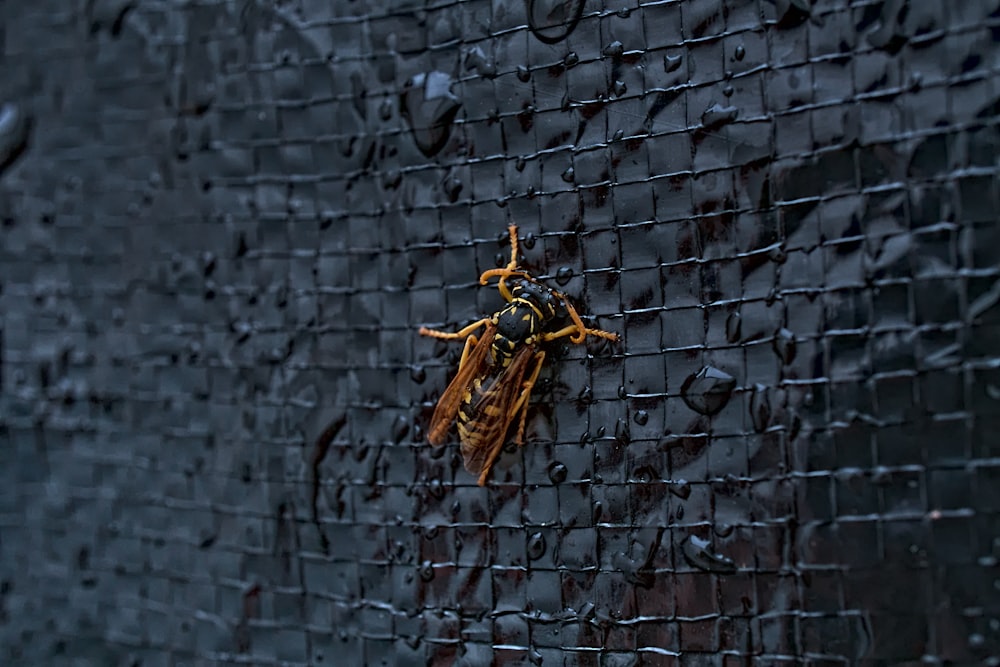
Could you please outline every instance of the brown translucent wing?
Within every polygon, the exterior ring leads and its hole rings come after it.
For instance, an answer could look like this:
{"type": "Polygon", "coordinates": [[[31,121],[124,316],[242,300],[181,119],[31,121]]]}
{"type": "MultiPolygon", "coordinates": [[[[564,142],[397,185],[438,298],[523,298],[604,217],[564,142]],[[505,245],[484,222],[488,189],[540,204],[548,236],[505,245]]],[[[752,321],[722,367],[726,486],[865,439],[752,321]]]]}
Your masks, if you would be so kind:
{"type": "Polygon", "coordinates": [[[466,392],[471,391],[474,380],[484,374],[490,348],[497,328],[492,323],[488,323],[481,336],[473,347],[465,361],[460,367],[455,377],[445,390],[438,402],[429,426],[428,441],[435,446],[443,444],[449,428],[456,416],[466,392]]]}
{"type": "Polygon", "coordinates": [[[472,413],[466,423],[458,423],[465,468],[471,473],[480,475],[480,486],[484,482],[486,474],[498,456],[504,444],[507,432],[513,419],[512,408],[523,387],[522,383],[535,351],[534,346],[524,346],[517,350],[509,366],[498,374],[494,380],[477,388],[473,398],[472,413]]]}

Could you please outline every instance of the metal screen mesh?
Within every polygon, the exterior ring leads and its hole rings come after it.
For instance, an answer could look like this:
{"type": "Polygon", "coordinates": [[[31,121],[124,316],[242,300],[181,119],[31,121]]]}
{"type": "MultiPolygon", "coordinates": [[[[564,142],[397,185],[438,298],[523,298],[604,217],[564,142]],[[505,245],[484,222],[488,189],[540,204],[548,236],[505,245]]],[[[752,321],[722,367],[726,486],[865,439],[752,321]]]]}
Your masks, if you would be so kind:
{"type": "Polygon", "coordinates": [[[5,664],[463,665],[1000,664],[1000,457],[1000,230],[998,216],[998,3],[888,0],[713,0],[205,1],[45,1],[0,4],[0,654],[5,664]],[[532,397],[525,447],[504,451],[484,489],[463,468],[455,434],[441,450],[426,445],[426,424],[463,348],[417,336],[421,324],[452,331],[502,306],[498,290],[477,284],[480,272],[506,262],[508,224],[519,224],[526,269],[571,296],[589,322],[622,335],[620,344],[554,345],[532,397]]]}

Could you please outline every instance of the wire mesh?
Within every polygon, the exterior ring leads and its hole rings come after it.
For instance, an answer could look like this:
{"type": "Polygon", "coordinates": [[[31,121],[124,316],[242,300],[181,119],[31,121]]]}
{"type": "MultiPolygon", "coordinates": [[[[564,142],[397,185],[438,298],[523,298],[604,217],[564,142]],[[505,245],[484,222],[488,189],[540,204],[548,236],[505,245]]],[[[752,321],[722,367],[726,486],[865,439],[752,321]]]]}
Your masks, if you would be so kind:
{"type": "Polygon", "coordinates": [[[0,643],[5,664],[603,664],[998,664],[998,328],[997,2],[597,0],[93,2],[78,6],[48,1],[3,4],[0,136],[0,447],[0,643]],[[519,225],[526,269],[571,297],[590,322],[622,334],[621,344],[555,345],[531,401],[525,447],[504,451],[485,489],[463,468],[456,435],[440,450],[426,445],[425,426],[463,348],[417,337],[420,325],[456,329],[502,306],[497,289],[478,285],[479,273],[506,261],[508,224],[519,225]]]}

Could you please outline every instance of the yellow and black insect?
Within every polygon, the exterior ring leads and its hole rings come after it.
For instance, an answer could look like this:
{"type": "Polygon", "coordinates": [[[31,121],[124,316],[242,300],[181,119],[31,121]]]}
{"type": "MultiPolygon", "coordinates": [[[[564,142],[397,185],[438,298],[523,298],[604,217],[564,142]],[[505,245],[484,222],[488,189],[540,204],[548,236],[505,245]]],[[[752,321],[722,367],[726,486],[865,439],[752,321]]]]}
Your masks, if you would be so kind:
{"type": "Polygon", "coordinates": [[[617,342],[618,334],[585,327],[578,313],[564,295],[542,284],[518,268],[518,241],[516,225],[510,225],[511,260],[506,267],[488,270],[480,275],[480,284],[485,285],[490,278],[499,277],[498,288],[507,304],[501,310],[454,333],[443,332],[420,327],[419,334],[445,340],[465,339],[465,345],[456,375],[440,398],[429,426],[428,441],[437,447],[443,444],[452,421],[456,420],[466,470],[478,476],[478,485],[483,485],[506,440],[511,425],[518,420],[513,442],[522,446],[529,398],[546,355],[539,345],[568,335],[572,343],[581,345],[589,334],[617,342]],[[545,327],[566,316],[571,323],[555,331],[545,331],[545,327]],[[481,328],[483,333],[477,337],[474,333],[481,328]]]}

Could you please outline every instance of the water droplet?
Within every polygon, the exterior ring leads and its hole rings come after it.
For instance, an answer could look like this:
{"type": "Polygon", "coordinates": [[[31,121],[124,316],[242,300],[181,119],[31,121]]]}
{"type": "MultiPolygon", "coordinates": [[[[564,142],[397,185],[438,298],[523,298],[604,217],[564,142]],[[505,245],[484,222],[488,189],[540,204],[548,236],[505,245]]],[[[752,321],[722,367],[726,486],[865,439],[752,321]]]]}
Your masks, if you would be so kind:
{"type": "Polygon", "coordinates": [[[794,360],[796,353],[796,342],[794,333],[785,328],[781,328],[776,333],[773,340],[773,348],[775,352],[785,365],[789,364],[794,360]]]}
{"type": "Polygon", "coordinates": [[[682,55],[675,55],[665,54],[663,59],[664,69],[667,73],[676,71],[682,64],[682,55]]]}
{"type": "Polygon", "coordinates": [[[414,651],[418,650],[422,643],[421,637],[417,635],[407,635],[404,640],[408,647],[414,651]]]}
{"type": "Polygon", "coordinates": [[[626,388],[624,385],[619,385],[617,392],[618,398],[621,400],[627,400],[628,396],[626,388]]]}
{"type": "Polygon", "coordinates": [[[5,103],[0,108],[0,175],[22,155],[28,145],[32,124],[31,120],[17,104],[5,103]]]}
{"type": "Polygon", "coordinates": [[[564,286],[569,283],[573,276],[573,269],[570,267],[564,266],[559,268],[556,274],[555,280],[560,286],[564,286]]]}
{"type": "Polygon", "coordinates": [[[530,536],[527,545],[527,557],[531,560],[538,560],[543,556],[546,550],[546,541],[544,535],[540,532],[536,532],[530,536]]]}
{"type": "Polygon", "coordinates": [[[706,571],[721,574],[731,574],[736,572],[736,566],[733,560],[728,557],[714,551],[710,542],[691,534],[683,543],[682,550],[686,561],[693,567],[706,571]]]}
{"type": "Polygon", "coordinates": [[[722,91],[724,96],[726,97],[730,97],[734,94],[734,89],[731,85],[727,85],[722,91]]]}
{"type": "Polygon", "coordinates": [[[681,394],[684,401],[691,409],[701,414],[710,415],[718,413],[729,401],[736,384],[736,379],[732,376],[719,369],[709,366],[705,366],[696,373],[689,376],[682,385],[681,394]]]}
{"type": "Polygon", "coordinates": [[[575,172],[574,167],[570,166],[562,173],[561,177],[564,182],[571,183],[575,182],[575,172]]]}
{"type": "Polygon", "coordinates": [[[602,425],[597,429],[596,436],[597,438],[601,438],[605,437],[606,433],[606,427],[602,425]]]}
{"type": "Polygon", "coordinates": [[[772,412],[770,402],[770,393],[767,387],[759,383],[754,385],[749,408],[752,423],[755,430],[759,432],[766,430],[769,424],[772,412]]]}
{"type": "Polygon", "coordinates": [[[738,45],[734,51],[734,57],[737,61],[741,61],[745,58],[746,52],[744,45],[738,45]]]}
{"type": "Polygon", "coordinates": [[[726,124],[735,121],[738,116],[738,108],[731,106],[727,107],[716,103],[706,109],[701,116],[702,125],[706,128],[715,128],[726,124]]]}
{"type": "Polygon", "coordinates": [[[562,41],[575,29],[581,17],[585,3],[584,0],[529,0],[527,10],[529,28],[538,40],[548,44],[552,44],[562,41]]]}
{"type": "Polygon", "coordinates": [[[728,342],[733,343],[739,342],[741,335],[741,315],[738,311],[734,311],[727,317],[726,324],[726,338],[728,342]]]}
{"type": "Polygon", "coordinates": [[[631,437],[629,423],[626,419],[620,417],[617,421],[615,431],[615,440],[619,445],[624,446],[628,445],[631,441],[631,437]]]}
{"type": "Polygon", "coordinates": [[[425,582],[429,582],[434,579],[435,574],[432,562],[429,560],[424,560],[418,568],[418,573],[421,579],[425,582]]]}
{"type": "Polygon", "coordinates": [[[649,413],[645,410],[640,410],[635,413],[634,419],[635,423],[641,426],[647,424],[649,419],[649,413]]]}
{"type": "Polygon", "coordinates": [[[787,260],[787,252],[782,244],[777,244],[770,249],[768,253],[768,258],[777,264],[784,264],[787,260]]]}
{"type": "Polygon", "coordinates": [[[631,14],[631,8],[627,7],[621,7],[616,13],[618,17],[623,18],[629,18],[631,14]]]}
{"type": "Polygon", "coordinates": [[[603,50],[603,54],[609,57],[618,58],[623,55],[624,50],[622,42],[616,40],[607,45],[603,50]]]}
{"type": "Polygon", "coordinates": [[[679,479],[670,482],[668,485],[668,491],[672,494],[686,501],[690,497],[692,490],[691,483],[683,479],[679,479]]]}
{"type": "Polygon", "coordinates": [[[495,61],[487,57],[484,51],[479,46],[475,46],[466,53],[466,69],[473,69],[486,79],[494,79],[497,75],[497,67],[495,61]]]}
{"type": "Polygon", "coordinates": [[[442,185],[450,203],[454,203],[458,200],[460,192],[463,188],[463,183],[458,179],[454,177],[447,177],[442,185]]]}
{"type": "Polygon", "coordinates": [[[723,538],[729,537],[735,530],[735,525],[731,523],[717,523],[713,529],[716,535],[723,538]]]}
{"type": "Polygon", "coordinates": [[[428,485],[428,490],[431,496],[439,500],[444,497],[444,486],[440,478],[436,477],[431,479],[428,485]]]}
{"type": "Polygon", "coordinates": [[[392,115],[392,104],[389,99],[385,99],[379,106],[379,115],[382,120],[389,120],[392,115]]]}
{"type": "Polygon", "coordinates": [[[620,141],[623,139],[624,135],[624,131],[622,129],[618,129],[614,134],[612,138],[613,141],[620,141]]]}
{"type": "Polygon", "coordinates": [[[591,386],[585,386],[578,395],[578,401],[585,404],[589,404],[593,402],[593,392],[591,386]]]}
{"type": "Polygon", "coordinates": [[[603,514],[603,503],[600,501],[595,501],[592,506],[592,523],[596,524],[600,522],[603,514]]]}
{"type": "Polygon", "coordinates": [[[616,80],[613,85],[613,92],[616,97],[620,97],[624,95],[627,91],[627,87],[625,83],[620,80],[616,80]]]}
{"type": "Polygon", "coordinates": [[[519,156],[515,162],[515,168],[518,172],[522,172],[526,166],[526,162],[523,157],[519,156]]]}
{"type": "Polygon", "coordinates": [[[676,509],[675,515],[675,520],[679,522],[683,520],[685,514],[685,510],[683,504],[676,509]]]}
{"type": "Polygon", "coordinates": [[[409,433],[410,427],[407,419],[403,415],[399,415],[394,422],[392,430],[393,437],[393,441],[397,444],[401,443],[409,433]]]}
{"type": "Polygon", "coordinates": [[[516,70],[516,74],[518,79],[522,82],[527,82],[530,80],[531,76],[530,70],[524,65],[519,65],[516,70]]]}
{"type": "Polygon", "coordinates": [[[567,478],[568,474],[568,470],[566,466],[560,462],[554,461],[548,466],[548,474],[550,481],[557,485],[563,483],[567,478]]]}
{"type": "Polygon", "coordinates": [[[579,63],[579,57],[575,51],[571,51],[564,56],[563,62],[564,66],[568,69],[572,68],[579,63]]]}
{"type": "Polygon", "coordinates": [[[778,27],[785,29],[794,27],[801,24],[809,18],[811,11],[811,4],[812,0],[777,0],[775,6],[779,19],[777,23],[778,27]]]}
{"type": "Polygon", "coordinates": [[[969,647],[975,650],[981,648],[985,645],[986,641],[985,636],[979,633],[974,633],[969,636],[968,641],[969,647]]]}
{"type": "Polygon", "coordinates": [[[657,471],[651,466],[647,465],[645,466],[641,466],[634,471],[632,477],[637,483],[644,484],[648,484],[659,478],[657,471]]]}
{"type": "Polygon", "coordinates": [[[431,525],[424,527],[423,536],[426,539],[431,540],[435,539],[439,533],[439,525],[431,525]]]}
{"type": "Polygon", "coordinates": [[[428,158],[439,152],[447,142],[451,132],[451,126],[461,106],[461,102],[450,90],[452,82],[447,74],[435,71],[415,75],[407,82],[401,95],[401,113],[408,122],[418,149],[428,158]]]}

